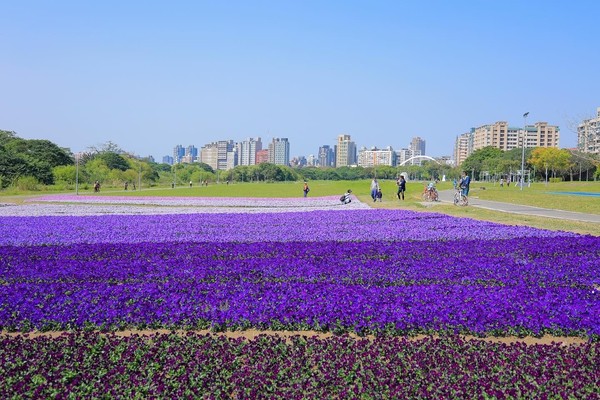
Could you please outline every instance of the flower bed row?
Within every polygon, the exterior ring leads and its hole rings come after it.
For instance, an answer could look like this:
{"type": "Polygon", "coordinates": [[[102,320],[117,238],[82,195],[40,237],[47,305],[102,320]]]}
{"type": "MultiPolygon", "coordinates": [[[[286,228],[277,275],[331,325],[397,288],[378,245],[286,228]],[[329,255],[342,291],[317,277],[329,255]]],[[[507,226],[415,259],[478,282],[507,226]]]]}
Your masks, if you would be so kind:
{"type": "Polygon", "coordinates": [[[287,340],[274,336],[261,335],[252,340],[230,339],[214,335],[178,334],[135,335],[124,337],[94,333],[76,333],[53,338],[0,337],[0,398],[132,398],[263,398],[308,399],[339,398],[565,398],[597,398],[600,394],[600,372],[597,363],[600,352],[600,343],[589,343],[579,346],[503,344],[449,337],[439,339],[427,338],[412,341],[391,337],[357,340],[347,337],[323,338],[295,336],[287,340]]]}
{"type": "Polygon", "coordinates": [[[355,331],[359,333],[384,332],[399,334],[440,331],[450,331],[483,335],[541,335],[545,333],[596,336],[600,334],[600,292],[597,288],[600,266],[600,237],[565,237],[454,241],[410,241],[217,243],[213,242],[87,244],[31,246],[0,246],[3,283],[0,287],[0,328],[11,330],[49,330],[95,328],[118,329],[137,327],[240,329],[244,328],[355,331]]]}
{"type": "Polygon", "coordinates": [[[338,196],[333,196],[302,198],[242,198],[154,197],[102,196],[78,195],[50,195],[34,198],[20,205],[0,204],[0,217],[7,216],[60,216],[75,215],[82,216],[105,215],[150,215],[226,213],[242,214],[253,213],[271,213],[341,209],[345,210],[368,209],[367,205],[355,199],[350,204],[341,204],[338,196]]]}
{"type": "Polygon", "coordinates": [[[336,211],[318,211],[263,213],[174,214],[170,215],[127,215],[115,214],[99,216],[10,216],[0,218],[0,245],[61,245],[75,243],[208,242],[278,242],[299,241],[308,242],[331,241],[343,242],[352,241],[436,241],[481,239],[490,242],[501,239],[513,239],[517,241],[524,237],[565,237],[578,238],[582,236],[571,233],[549,231],[520,226],[506,226],[494,223],[454,217],[439,214],[392,210],[348,210],[340,208],[336,211]]]}

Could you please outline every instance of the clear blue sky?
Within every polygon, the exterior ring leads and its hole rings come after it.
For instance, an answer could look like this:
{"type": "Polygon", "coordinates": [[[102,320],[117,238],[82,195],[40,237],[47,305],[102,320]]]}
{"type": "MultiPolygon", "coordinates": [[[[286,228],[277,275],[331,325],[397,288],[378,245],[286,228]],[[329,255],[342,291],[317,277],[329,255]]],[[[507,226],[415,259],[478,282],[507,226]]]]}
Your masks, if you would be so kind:
{"type": "Polygon", "coordinates": [[[455,137],[475,126],[502,121],[521,127],[523,112],[530,112],[528,122],[544,121],[561,127],[561,147],[575,147],[577,135],[569,128],[570,122],[594,115],[600,104],[600,2],[571,0],[487,1],[209,1],[0,1],[1,32],[0,37],[0,129],[13,131],[27,139],[47,139],[76,152],[111,141],[126,150],[142,156],[153,155],[159,163],[177,144],[201,146],[211,141],[261,136],[264,143],[275,137],[289,137],[292,156],[316,154],[320,145],[333,145],[338,134],[350,134],[358,146],[405,148],[413,135],[426,139],[428,156],[451,155],[455,137]]]}

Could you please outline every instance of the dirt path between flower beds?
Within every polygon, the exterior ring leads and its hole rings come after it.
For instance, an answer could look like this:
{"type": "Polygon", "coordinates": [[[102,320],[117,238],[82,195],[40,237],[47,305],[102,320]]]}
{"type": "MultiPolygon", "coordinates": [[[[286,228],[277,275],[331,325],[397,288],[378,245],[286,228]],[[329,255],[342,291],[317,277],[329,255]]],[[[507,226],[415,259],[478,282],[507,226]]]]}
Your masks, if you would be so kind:
{"type": "MultiPolygon", "coordinates": [[[[322,339],[337,336],[330,332],[304,331],[265,331],[253,330],[237,331],[215,332],[208,330],[196,330],[192,331],[182,330],[178,330],[174,331],[165,329],[159,329],[155,330],[129,330],[112,332],[106,333],[126,337],[135,335],[148,336],[159,334],[167,334],[174,332],[183,335],[189,332],[201,335],[205,335],[222,336],[230,338],[243,338],[252,340],[261,335],[271,335],[286,338],[296,336],[317,337],[322,339]]],[[[501,343],[510,344],[520,342],[529,345],[559,343],[565,346],[572,345],[581,345],[587,343],[589,340],[579,337],[567,337],[545,336],[540,338],[532,337],[525,337],[521,338],[512,336],[506,337],[488,337],[484,338],[468,335],[458,335],[465,340],[482,340],[493,343],[501,343]]],[[[84,331],[73,331],[29,332],[25,333],[19,332],[10,332],[0,331],[0,337],[5,336],[15,337],[19,336],[28,338],[47,337],[55,338],[60,336],[65,333],[80,333],[84,331]]],[[[413,336],[395,336],[399,338],[404,338],[408,340],[421,340],[429,337],[438,338],[444,338],[440,336],[431,336],[422,334],[413,336]]],[[[346,335],[358,339],[364,338],[373,339],[376,337],[371,335],[363,337],[350,333],[346,335]]]]}

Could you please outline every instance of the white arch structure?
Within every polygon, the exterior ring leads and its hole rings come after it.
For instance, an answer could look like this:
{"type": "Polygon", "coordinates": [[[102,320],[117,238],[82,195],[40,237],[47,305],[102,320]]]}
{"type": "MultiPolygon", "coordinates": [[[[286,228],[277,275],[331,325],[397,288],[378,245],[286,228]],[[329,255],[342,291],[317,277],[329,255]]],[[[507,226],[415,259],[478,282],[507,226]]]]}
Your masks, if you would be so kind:
{"type": "Polygon", "coordinates": [[[399,166],[403,166],[410,161],[417,159],[425,159],[433,161],[440,165],[443,165],[433,158],[429,156],[421,155],[417,155],[419,156],[415,156],[411,157],[398,165],[399,166]]]}

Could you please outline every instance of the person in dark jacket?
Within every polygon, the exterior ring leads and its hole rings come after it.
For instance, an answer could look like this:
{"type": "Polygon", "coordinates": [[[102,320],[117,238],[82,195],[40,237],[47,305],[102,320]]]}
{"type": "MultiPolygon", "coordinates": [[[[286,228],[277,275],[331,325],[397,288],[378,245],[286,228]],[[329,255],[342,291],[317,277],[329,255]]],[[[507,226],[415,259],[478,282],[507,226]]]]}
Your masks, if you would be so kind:
{"type": "Polygon", "coordinates": [[[397,181],[398,191],[397,190],[397,195],[398,199],[404,200],[404,193],[406,189],[406,183],[405,179],[403,175],[401,175],[397,181]]]}

